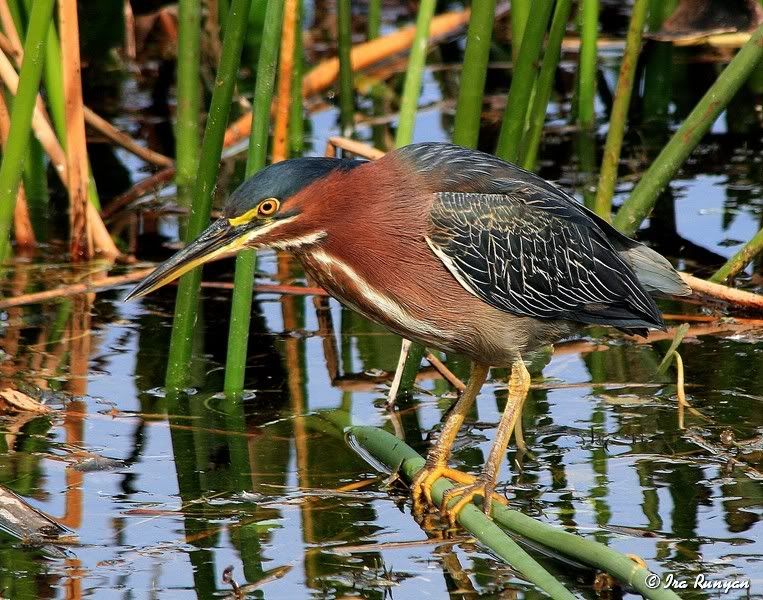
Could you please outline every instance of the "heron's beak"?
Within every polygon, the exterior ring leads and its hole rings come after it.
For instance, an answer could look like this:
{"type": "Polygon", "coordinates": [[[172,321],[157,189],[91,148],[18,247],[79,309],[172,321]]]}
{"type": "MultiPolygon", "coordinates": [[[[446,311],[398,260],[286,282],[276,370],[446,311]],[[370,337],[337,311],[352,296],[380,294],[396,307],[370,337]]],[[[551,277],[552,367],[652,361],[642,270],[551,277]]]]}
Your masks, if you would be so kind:
{"type": "Polygon", "coordinates": [[[208,262],[233,255],[246,246],[247,236],[251,229],[248,225],[232,226],[227,219],[222,218],[217,220],[211,225],[195,240],[160,265],[127,294],[125,301],[143,296],[167,284],[196,267],[208,262]]]}

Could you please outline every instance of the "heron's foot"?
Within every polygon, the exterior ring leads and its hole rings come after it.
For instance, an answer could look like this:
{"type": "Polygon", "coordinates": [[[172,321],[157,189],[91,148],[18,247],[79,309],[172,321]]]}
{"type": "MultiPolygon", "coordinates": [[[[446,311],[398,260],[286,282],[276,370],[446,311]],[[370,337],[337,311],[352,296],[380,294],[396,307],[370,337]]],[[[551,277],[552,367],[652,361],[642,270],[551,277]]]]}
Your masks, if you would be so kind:
{"type": "Polygon", "coordinates": [[[455,526],[459,514],[467,504],[471,503],[476,496],[481,496],[483,499],[483,510],[490,517],[492,503],[491,499],[504,505],[508,504],[507,500],[495,492],[495,479],[487,476],[484,473],[469,483],[449,489],[443,496],[440,508],[442,516],[447,517],[451,527],[455,526]]]}
{"type": "Polygon", "coordinates": [[[413,505],[415,514],[422,514],[427,506],[434,506],[431,489],[433,485],[439,478],[444,477],[458,483],[465,485],[474,483],[476,479],[473,475],[468,474],[449,467],[445,463],[437,464],[431,466],[427,463],[417,474],[411,485],[413,505]]]}

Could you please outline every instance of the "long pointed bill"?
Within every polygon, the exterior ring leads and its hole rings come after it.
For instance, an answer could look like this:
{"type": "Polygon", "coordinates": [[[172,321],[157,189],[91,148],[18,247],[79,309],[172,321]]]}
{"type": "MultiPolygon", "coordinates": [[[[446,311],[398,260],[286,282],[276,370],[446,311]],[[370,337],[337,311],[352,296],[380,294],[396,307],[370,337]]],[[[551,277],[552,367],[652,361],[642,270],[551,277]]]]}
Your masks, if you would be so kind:
{"type": "Polygon", "coordinates": [[[160,265],[148,276],[127,294],[125,301],[141,297],[178,278],[192,269],[205,263],[235,254],[245,246],[250,228],[245,226],[232,227],[227,219],[219,219],[211,225],[195,240],[160,265]]]}

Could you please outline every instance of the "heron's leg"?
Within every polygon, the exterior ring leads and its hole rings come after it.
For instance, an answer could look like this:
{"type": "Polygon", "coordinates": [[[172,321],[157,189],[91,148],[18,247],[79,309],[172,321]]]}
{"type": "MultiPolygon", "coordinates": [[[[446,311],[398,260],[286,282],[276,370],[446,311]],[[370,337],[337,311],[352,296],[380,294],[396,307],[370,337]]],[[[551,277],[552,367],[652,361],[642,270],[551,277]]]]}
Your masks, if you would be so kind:
{"type": "Polygon", "coordinates": [[[466,484],[474,481],[473,476],[448,468],[447,464],[450,457],[452,446],[463,423],[486,379],[489,371],[489,366],[474,362],[471,375],[465,390],[452,409],[443,427],[437,442],[428,454],[425,466],[417,475],[412,484],[412,493],[414,505],[418,506],[422,493],[431,504],[431,486],[438,478],[445,476],[460,483],[466,484]]]}
{"type": "Polygon", "coordinates": [[[386,407],[388,410],[392,410],[395,404],[399,389],[405,365],[412,343],[411,340],[403,339],[398,363],[388,395],[386,403],[386,407]]]}
{"type": "Polygon", "coordinates": [[[456,517],[466,504],[478,495],[483,497],[483,507],[489,516],[492,503],[488,500],[493,496],[501,462],[506,452],[510,438],[521,412],[521,408],[530,386],[530,375],[521,359],[517,359],[512,366],[511,376],[509,382],[509,397],[496,433],[496,438],[482,472],[473,483],[453,488],[444,495],[440,511],[448,515],[451,524],[455,524],[456,517]],[[452,500],[456,501],[451,505],[452,500]]]}

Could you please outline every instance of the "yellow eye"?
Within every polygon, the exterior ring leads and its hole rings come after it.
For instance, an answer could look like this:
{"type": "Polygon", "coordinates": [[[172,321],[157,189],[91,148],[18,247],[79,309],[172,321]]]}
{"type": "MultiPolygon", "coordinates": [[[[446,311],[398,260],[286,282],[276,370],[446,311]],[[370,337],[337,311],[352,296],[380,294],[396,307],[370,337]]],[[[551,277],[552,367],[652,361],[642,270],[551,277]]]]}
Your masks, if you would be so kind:
{"type": "Polygon", "coordinates": [[[280,206],[280,201],[276,198],[267,198],[262,200],[258,206],[258,214],[261,216],[267,217],[271,216],[277,212],[280,206]]]}

